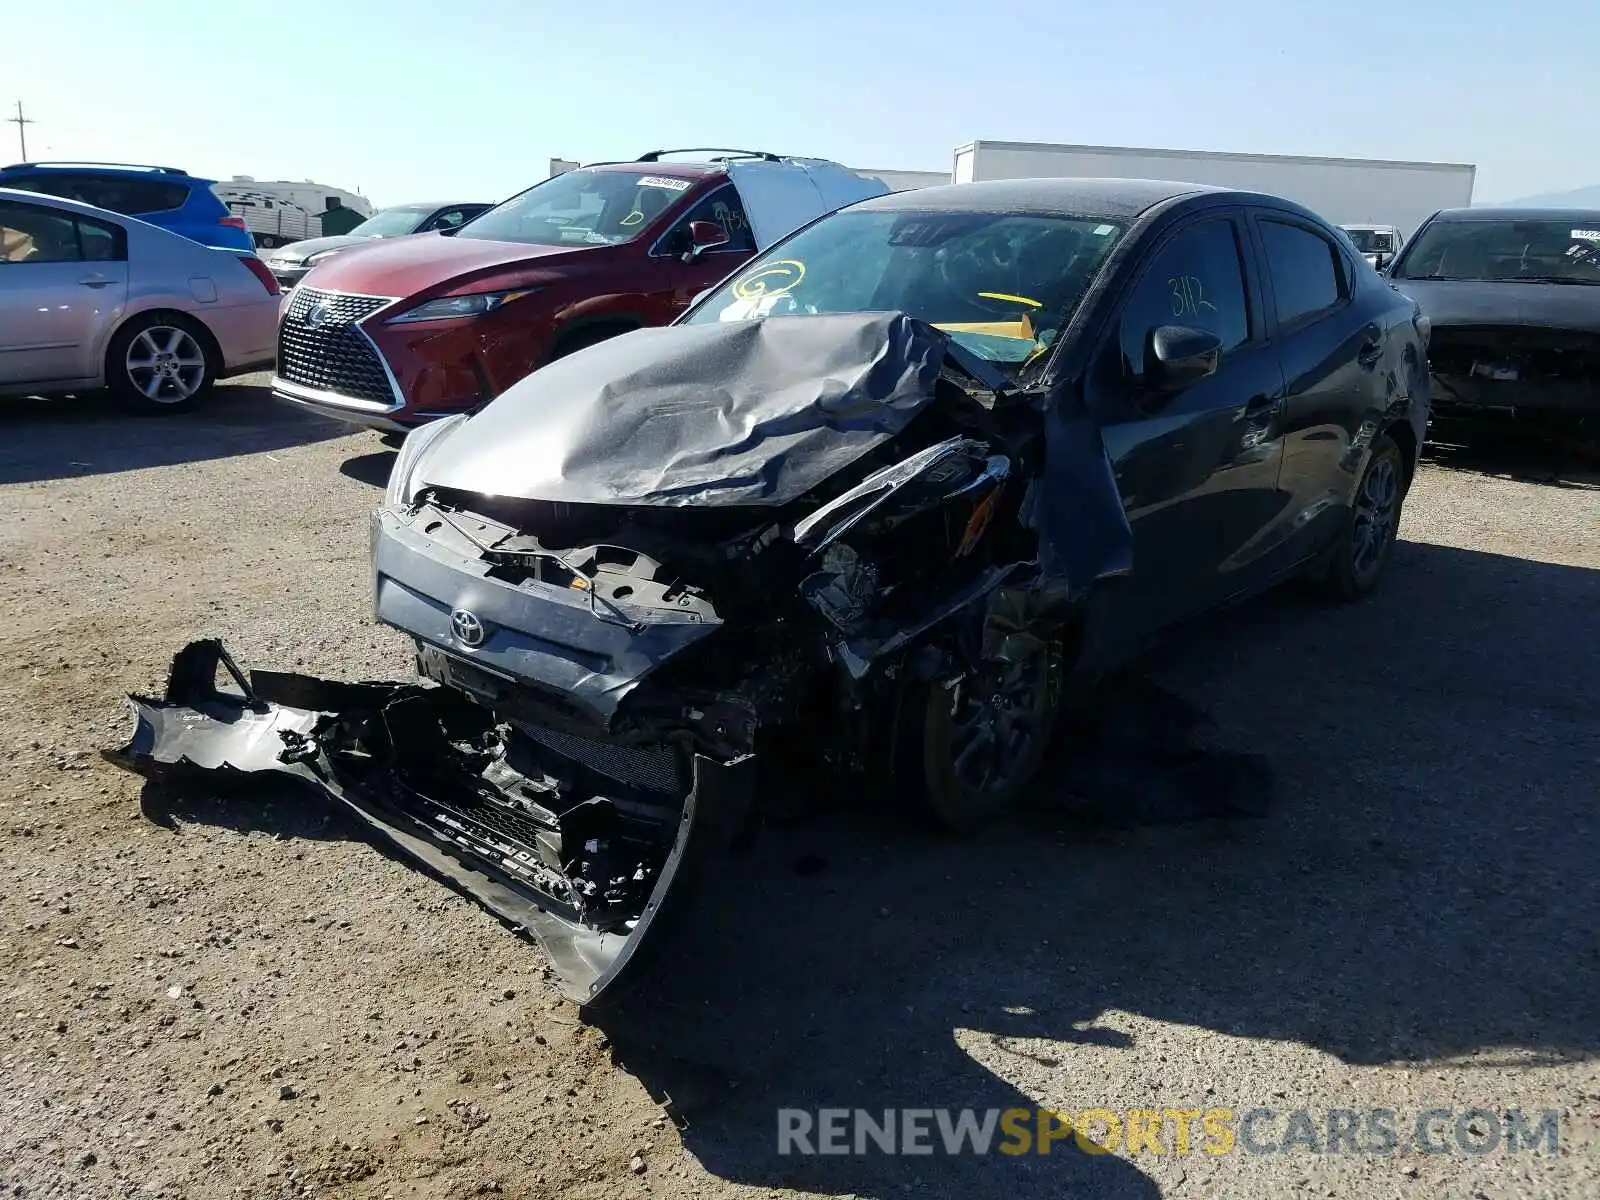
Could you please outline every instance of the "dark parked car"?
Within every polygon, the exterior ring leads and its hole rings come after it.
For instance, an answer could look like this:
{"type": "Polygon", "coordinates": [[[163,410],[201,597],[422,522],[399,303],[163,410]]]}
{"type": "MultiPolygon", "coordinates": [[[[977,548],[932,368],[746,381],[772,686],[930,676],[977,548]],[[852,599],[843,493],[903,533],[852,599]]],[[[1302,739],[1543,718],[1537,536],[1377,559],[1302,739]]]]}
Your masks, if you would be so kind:
{"type": "Polygon", "coordinates": [[[1058,709],[1178,622],[1302,574],[1347,600],[1369,591],[1384,572],[1428,417],[1425,347],[1416,307],[1371,271],[1342,235],[1303,208],[1268,196],[1153,182],[1059,180],[973,184],[880,196],[821,219],[774,246],[706,295],[674,327],[634,331],[539,370],[477,413],[436,422],[406,439],[372,530],[376,616],[415,637],[421,671],[439,686],[332,684],[291,675],[241,676],[244,698],[214,690],[220,646],[198,642],[180,655],[166,700],[141,702],[141,726],[121,759],[143,770],[180,761],[287,772],[346,801],[389,839],[541,937],[572,995],[592,1000],[620,974],[672,892],[747,815],[754,767],[768,748],[808,743],[840,770],[892,774],[892,788],[949,828],[968,829],[1011,802],[1037,772],[1058,709]]]}
{"type": "Polygon", "coordinates": [[[451,202],[435,202],[398,205],[383,209],[356,225],[347,234],[317,237],[291,243],[264,255],[264,260],[283,288],[292,288],[315,267],[346,250],[371,243],[375,240],[429,232],[454,233],[474,217],[493,206],[485,203],[451,202]]]}
{"type": "Polygon", "coordinates": [[[1600,425],[1600,210],[1521,209],[1484,207],[1441,211],[1424,224],[1394,263],[1389,276],[1401,291],[1418,301],[1432,326],[1430,349],[1435,415],[1443,419],[1508,417],[1553,428],[1600,425]]]}

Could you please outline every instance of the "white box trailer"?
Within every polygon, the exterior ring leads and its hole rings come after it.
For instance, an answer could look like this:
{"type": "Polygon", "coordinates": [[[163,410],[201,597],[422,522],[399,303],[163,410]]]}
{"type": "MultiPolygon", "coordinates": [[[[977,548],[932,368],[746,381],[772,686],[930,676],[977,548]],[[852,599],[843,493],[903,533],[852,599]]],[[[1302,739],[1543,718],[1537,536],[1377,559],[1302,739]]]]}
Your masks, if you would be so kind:
{"type": "Polygon", "coordinates": [[[956,183],[1010,178],[1087,177],[1140,178],[1207,184],[1275,194],[1298,202],[1334,224],[1393,224],[1408,238],[1435,210],[1471,204],[1476,167],[1465,164],[1353,159],[978,140],[955,149],[952,177],[956,183]]]}
{"type": "Polygon", "coordinates": [[[931,186],[947,185],[953,182],[950,172],[893,169],[883,170],[856,168],[856,173],[865,177],[881,180],[892,192],[915,190],[931,186]]]}
{"type": "Polygon", "coordinates": [[[230,210],[244,219],[260,248],[273,248],[304,239],[323,236],[326,231],[320,215],[333,207],[344,206],[361,219],[370,218],[374,210],[370,201],[360,193],[310,181],[258,181],[249,176],[235,175],[231,180],[214,184],[212,190],[230,210]]]}

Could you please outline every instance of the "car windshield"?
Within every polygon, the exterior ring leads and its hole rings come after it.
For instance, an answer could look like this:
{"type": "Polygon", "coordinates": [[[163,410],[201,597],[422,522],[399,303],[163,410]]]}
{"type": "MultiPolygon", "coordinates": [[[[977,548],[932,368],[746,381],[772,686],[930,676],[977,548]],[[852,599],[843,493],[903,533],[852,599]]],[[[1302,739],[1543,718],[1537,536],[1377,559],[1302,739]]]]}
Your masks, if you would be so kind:
{"type": "Polygon", "coordinates": [[[558,175],[487,211],[462,228],[457,237],[543,245],[615,244],[630,241],[652,225],[657,217],[691,188],[693,180],[655,174],[643,168],[637,171],[613,170],[575,170],[558,175]]]}
{"type": "Polygon", "coordinates": [[[1593,219],[1437,220],[1418,234],[1401,263],[1400,277],[1415,279],[1516,281],[1600,284],[1600,212],[1593,219]]]}
{"type": "Polygon", "coordinates": [[[1019,369],[1045,350],[1071,317],[1102,263],[1123,232],[1123,225],[1101,219],[1050,215],[927,211],[905,212],[845,211],[827,217],[763,254],[705,298],[685,320],[692,324],[776,316],[794,316],[899,310],[939,327],[970,351],[1008,369],[1019,369]]]}
{"type": "Polygon", "coordinates": [[[1394,236],[1391,232],[1359,227],[1346,227],[1346,231],[1357,250],[1363,254],[1374,253],[1392,253],[1395,249],[1394,236]]]}
{"type": "Polygon", "coordinates": [[[384,209],[349,230],[352,236],[377,237],[403,236],[415,232],[417,227],[433,209],[426,206],[405,206],[384,209]]]}

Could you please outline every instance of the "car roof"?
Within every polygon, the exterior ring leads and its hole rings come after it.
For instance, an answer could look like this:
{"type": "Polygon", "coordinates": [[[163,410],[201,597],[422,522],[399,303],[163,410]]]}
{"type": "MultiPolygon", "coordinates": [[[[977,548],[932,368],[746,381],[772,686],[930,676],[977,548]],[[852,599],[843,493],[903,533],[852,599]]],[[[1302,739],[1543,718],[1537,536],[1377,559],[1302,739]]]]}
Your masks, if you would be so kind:
{"type": "Polygon", "coordinates": [[[126,178],[152,179],[201,184],[215,182],[174,167],[105,163],[74,163],[64,162],[23,162],[0,167],[0,178],[9,173],[20,172],[47,174],[65,174],[98,175],[126,178]]]}
{"type": "Polygon", "coordinates": [[[586,171],[626,171],[632,173],[696,180],[711,175],[726,174],[726,164],[705,162],[650,162],[626,161],[589,164],[575,169],[586,171]]]}
{"type": "Polygon", "coordinates": [[[1455,221],[1503,222],[1520,220],[1585,223],[1592,228],[1600,228],[1600,209],[1527,207],[1523,206],[1474,206],[1467,208],[1442,209],[1436,214],[1436,218],[1445,218],[1455,221]]]}
{"type": "Polygon", "coordinates": [[[948,184],[885,194],[851,206],[854,211],[912,211],[921,210],[1031,213],[1060,215],[1075,214],[1132,219],[1165,202],[1192,194],[1232,195],[1242,199],[1273,199],[1206,185],[1159,180],[1107,178],[1035,178],[948,184]]]}

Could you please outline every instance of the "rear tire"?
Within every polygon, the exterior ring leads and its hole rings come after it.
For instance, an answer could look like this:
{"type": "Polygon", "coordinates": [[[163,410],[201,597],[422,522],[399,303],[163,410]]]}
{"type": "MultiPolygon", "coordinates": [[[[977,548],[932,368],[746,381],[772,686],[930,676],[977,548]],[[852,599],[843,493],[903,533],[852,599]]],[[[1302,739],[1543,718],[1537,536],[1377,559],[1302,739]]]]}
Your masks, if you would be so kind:
{"type": "Polygon", "coordinates": [[[1331,553],[1321,588],[1335,599],[1350,601],[1366,595],[1378,584],[1387,566],[1402,514],[1406,489],[1404,460],[1396,443],[1384,434],[1373,443],[1371,454],[1340,535],[1331,553]]]}
{"type": "Polygon", "coordinates": [[[896,747],[896,785],[911,788],[915,808],[935,826],[958,834],[972,831],[1011,807],[1036,777],[1045,756],[1061,703],[1061,655],[1059,645],[1024,636],[1003,639],[990,635],[985,638],[984,661],[965,677],[909,686],[903,698],[896,747]]]}
{"type": "Polygon", "coordinates": [[[199,323],[179,313],[163,312],[138,315],[119,328],[108,346],[105,368],[106,385],[119,402],[150,414],[169,414],[189,409],[209,393],[219,371],[209,334],[199,323]]]}

